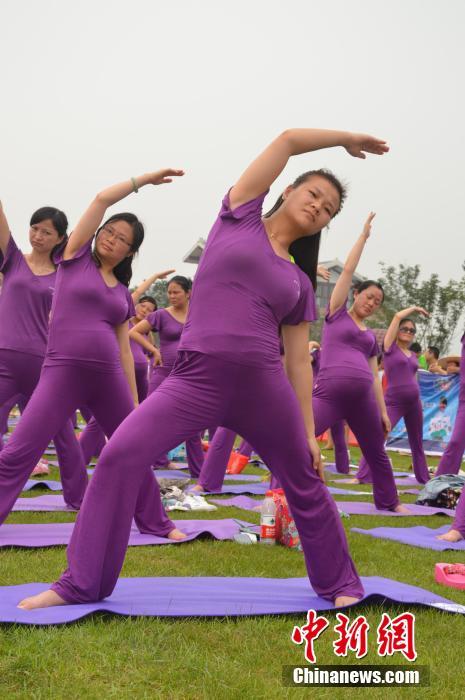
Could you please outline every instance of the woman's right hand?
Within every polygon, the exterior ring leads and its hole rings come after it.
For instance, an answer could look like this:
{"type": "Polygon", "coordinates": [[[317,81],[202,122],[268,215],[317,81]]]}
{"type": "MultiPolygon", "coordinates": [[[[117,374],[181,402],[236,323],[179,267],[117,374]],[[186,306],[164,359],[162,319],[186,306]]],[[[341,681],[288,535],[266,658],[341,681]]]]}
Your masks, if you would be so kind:
{"type": "Polygon", "coordinates": [[[153,367],[160,366],[162,366],[162,360],[160,351],[156,348],[154,347],[152,351],[152,363],[153,367]]]}

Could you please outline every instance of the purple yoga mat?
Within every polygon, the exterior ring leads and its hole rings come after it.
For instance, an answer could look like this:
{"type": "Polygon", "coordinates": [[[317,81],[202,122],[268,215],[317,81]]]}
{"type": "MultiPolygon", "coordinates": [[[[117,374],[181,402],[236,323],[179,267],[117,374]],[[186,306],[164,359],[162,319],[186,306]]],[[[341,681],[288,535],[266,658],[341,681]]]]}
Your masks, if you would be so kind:
{"type": "Polygon", "coordinates": [[[234,496],[236,497],[225,499],[209,499],[211,503],[221,506],[227,507],[230,506],[239,508],[245,510],[258,512],[260,510],[263,500],[256,500],[248,496],[234,496]]]}
{"type": "Polygon", "coordinates": [[[436,539],[437,535],[443,534],[450,529],[450,525],[446,525],[436,529],[420,526],[405,528],[382,527],[370,529],[351,528],[352,531],[362,534],[371,536],[375,538],[386,539],[421,548],[429,549],[437,551],[443,551],[450,550],[465,551],[465,540],[455,543],[447,542],[436,539]]]}
{"type": "MultiPolygon", "coordinates": [[[[32,548],[56,546],[68,544],[75,523],[51,523],[49,524],[5,524],[0,527],[0,548],[13,546],[17,547],[32,548]]],[[[129,541],[129,546],[178,544],[195,539],[203,535],[208,535],[217,540],[232,540],[234,536],[240,529],[238,522],[232,519],[224,519],[222,520],[187,520],[173,521],[173,525],[186,533],[187,537],[181,541],[176,541],[163,537],[141,534],[133,524],[129,541]]],[[[239,521],[243,524],[253,528],[258,527],[244,521],[239,521]]]]}
{"type": "Polygon", "coordinates": [[[201,494],[207,496],[211,494],[217,495],[218,494],[244,494],[265,495],[269,488],[269,481],[265,482],[248,484],[223,484],[222,490],[216,491],[201,492],[201,494]]]}
{"type": "MultiPolygon", "coordinates": [[[[324,470],[330,473],[335,474],[340,474],[342,473],[337,471],[335,463],[327,462],[329,463],[323,462],[324,470]]],[[[357,465],[350,464],[349,467],[350,471],[352,472],[357,469],[357,465]]]]}
{"type": "MultiPolygon", "coordinates": [[[[455,513],[453,510],[437,508],[412,504],[406,504],[411,512],[407,514],[398,513],[376,509],[373,503],[366,502],[336,501],[336,505],[340,510],[349,515],[366,515],[396,517],[405,517],[435,515],[446,515],[454,517],[455,513]]],[[[211,502],[217,505],[232,506],[246,510],[256,510],[257,505],[260,506],[261,502],[246,496],[238,496],[228,499],[211,499],[211,502]]]]}
{"type": "Polygon", "coordinates": [[[47,488],[53,491],[57,491],[62,490],[61,482],[54,480],[49,480],[39,479],[37,480],[33,479],[29,479],[26,483],[22,491],[28,491],[34,488],[47,488]]]}
{"type": "MultiPolygon", "coordinates": [[[[335,609],[332,603],[317,596],[306,578],[269,579],[259,578],[198,577],[186,578],[162,577],[158,578],[120,578],[111,597],[97,603],[61,606],[30,611],[17,609],[17,603],[25,597],[47,590],[49,583],[31,583],[0,588],[0,622],[9,623],[43,625],[55,625],[68,623],[88,616],[99,611],[127,616],[168,617],[227,617],[306,613],[309,608],[322,611],[335,609]]],[[[452,613],[465,614],[465,607],[424,589],[383,577],[362,577],[365,593],[364,598],[353,607],[359,610],[363,604],[400,604],[408,608],[414,605],[430,607],[452,613]]]]}
{"type": "Polygon", "coordinates": [[[456,511],[448,509],[424,506],[409,503],[404,505],[409,508],[410,513],[406,514],[376,509],[373,503],[365,502],[336,501],[336,505],[340,510],[350,515],[370,515],[377,516],[400,517],[443,515],[454,517],[456,511]]]}
{"type": "MultiPolygon", "coordinates": [[[[324,463],[324,469],[330,473],[335,474],[341,474],[341,472],[338,472],[335,464],[330,462],[331,463],[324,463]]],[[[393,470],[394,477],[412,477],[412,472],[406,472],[393,470]]],[[[351,474],[355,476],[354,472],[358,471],[358,465],[350,464],[349,466],[351,474]]]]}
{"type": "Polygon", "coordinates": [[[55,512],[62,511],[77,512],[68,506],[65,502],[62,495],[43,495],[38,497],[26,498],[18,498],[15,503],[12,509],[12,512],[22,512],[26,511],[31,512],[55,512]]]}
{"type": "MultiPolygon", "coordinates": [[[[395,479],[395,484],[398,486],[418,486],[419,484],[414,477],[410,476],[402,478],[395,479]]],[[[347,484],[352,483],[352,479],[356,477],[344,479],[330,480],[339,484],[347,484]]],[[[370,483],[364,484],[368,486],[373,485],[370,483]]],[[[353,484],[356,486],[359,484],[353,484]]]]}

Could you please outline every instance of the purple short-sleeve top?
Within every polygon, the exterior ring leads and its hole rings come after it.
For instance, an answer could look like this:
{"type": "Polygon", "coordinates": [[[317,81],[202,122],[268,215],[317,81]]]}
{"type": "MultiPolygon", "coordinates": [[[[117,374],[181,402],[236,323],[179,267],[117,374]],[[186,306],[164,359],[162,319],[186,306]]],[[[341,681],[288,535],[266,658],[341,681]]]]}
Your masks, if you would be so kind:
{"type": "Polygon", "coordinates": [[[129,290],[119,281],[113,288],[106,284],[92,256],[91,241],[80,249],[72,259],[59,261],[51,313],[48,345],[44,366],[73,365],[89,367],[105,372],[121,372],[120,350],[115,328],[136,314],[129,290]]]}
{"type": "Polygon", "coordinates": [[[348,313],[345,303],[337,311],[332,314],[327,313],[323,329],[322,343],[323,351],[321,355],[319,373],[318,377],[319,381],[326,377],[364,378],[373,380],[373,373],[368,362],[369,358],[378,356],[379,350],[374,332],[369,329],[364,330],[360,329],[348,313]]]}
{"type": "Polygon", "coordinates": [[[0,251],[0,270],[3,274],[3,284],[0,296],[0,348],[17,351],[41,357],[45,355],[48,331],[49,317],[56,279],[56,272],[44,275],[37,275],[33,273],[15,242],[11,235],[4,256],[0,251]]]}
{"type": "Polygon", "coordinates": [[[163,367],[171,370],[175,362],[181,336],[184,326],[181,322],[174,318],[170,312],[165,309],[160,309],[149,314],[146,318],[150,325],[153,331],[158,332],[160,341],[160,351],[162,359],[163,367]]]}
{"type": "Polygon", "coordinates": [[[296,325],[304,321],[313,321],[318,317],[313,289],[309,279],[294,263],[278,256],[272,248],[262,220],[262,207],[267,192],[231,211],[228,193],[225,197],[217,219],[212,228],[194,281],[188,315],[179,346],[179,350],[193,350],[245,365],[262,367],[280,364],[279,341],[279,326],[284,325],[296,325]]]}

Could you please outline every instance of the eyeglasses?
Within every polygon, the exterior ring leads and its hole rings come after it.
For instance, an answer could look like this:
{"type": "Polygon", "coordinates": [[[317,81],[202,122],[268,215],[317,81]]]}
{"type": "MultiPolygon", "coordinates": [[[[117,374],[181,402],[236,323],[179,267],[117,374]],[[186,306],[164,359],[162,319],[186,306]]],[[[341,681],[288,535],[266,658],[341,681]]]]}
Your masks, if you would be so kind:
{"type": "Polygon", "coordinates": [[[110,225],[106,225],[102,227],[101,232],[103,232],[107,238],[113,238],[119,243],[124,244],[130,248],[132,244],[127,241],[124,236],[115,231],[110,225]]]}
{"type": "Polygon", "coordinates": [[[410,327],[400,327],[399,330],[401,332],[407,333],[411,335],[415,335],[416,334],[416,330],[410,327]]]}

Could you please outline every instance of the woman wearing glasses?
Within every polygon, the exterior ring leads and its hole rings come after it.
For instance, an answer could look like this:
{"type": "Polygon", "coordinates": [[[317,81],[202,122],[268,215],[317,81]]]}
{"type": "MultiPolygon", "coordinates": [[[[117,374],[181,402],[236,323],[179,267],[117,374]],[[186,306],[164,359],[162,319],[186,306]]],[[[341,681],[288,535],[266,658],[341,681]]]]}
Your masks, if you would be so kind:
{"type": "MultiPolygon", "coordinates": [[[[86,406],[109,437],[137,404],[137,394],[133,359],[129,344],[128,319],[134,316],[134,307],[128,287],[132,273],[132,261],[144,238],[144,227],[133,213],[114,214],[101,226],[106,210],[142,186],[163,184],[184,173],[177,170],[161,170],[108,188],[97,195],[81,218],[63,250],[55,283],[46,355],[40,379],[18,426],[9,442],[0,454],[0,524],[7,517],[33,468],[49,441],[72,415],[77,407],[86,406]]],[[[162,508],[158,486],[151,470],[147,467],[140,476],[135,517],[136,523],[141,532],[180,538],[184,537],[174,527],[162,508]]],[[[9,233],[5,217],[0,219],[0,234],[4,240],[9,233]]],[[[105,516],[103,502],[95,506],[105,516]]]]}
{"type": "MultiPolygon", "coordinates": [[[[384,365],[387,381],[387,390],[385,396],[387,412],[392,428],[397,424],[400,419],[404,418],[412,455],[413,466],[416,480],[420,483],[425,483],[430,479],[422,442],[423,416],[419,388],[417,379],[418,363],[417,357],[409,348],[416,335],[416,324],[410,317],[417,312],[426,317],[430,314],[422,308],[414,306],[400,311],[395,314],[384,339],[384,365]]],[[[372,481],[370,468],[366,459],[362,458],[356,478],[359,483],[368,483],[372,481]]]]}

